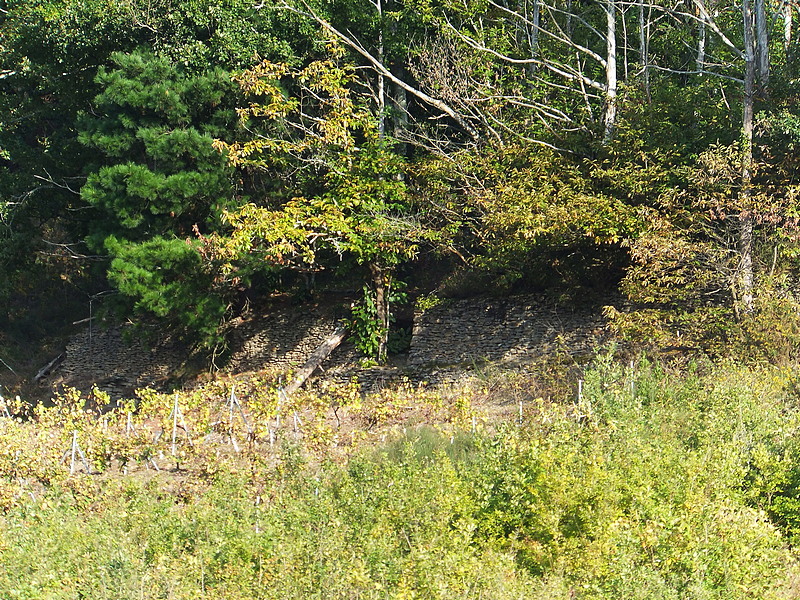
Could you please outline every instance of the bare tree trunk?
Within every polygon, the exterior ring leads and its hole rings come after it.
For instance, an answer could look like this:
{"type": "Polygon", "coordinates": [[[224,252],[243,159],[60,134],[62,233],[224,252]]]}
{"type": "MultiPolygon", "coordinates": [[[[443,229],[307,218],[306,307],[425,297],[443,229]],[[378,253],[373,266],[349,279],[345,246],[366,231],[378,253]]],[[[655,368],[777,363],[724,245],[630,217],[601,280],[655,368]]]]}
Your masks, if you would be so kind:
{"type": "Polygon", "coordinates": [[[623,82],[629,81],[629,54],[630,46],[628,42],[629,36],[625,11],[625,7],[620,7],[621,13],[619,23],[622,28],[621,36],[622,48],[622,52],[623,74],[622,78],[623,82]]]}
{"type": "Polygon", "coordinates": [[[755,56],[757,64],[757,80],[762,89],[765,91],[769,84],[769,66],[768,25],[765,0],[755,0],[755,13],[754,17],[755,23],[755,56]]]}
{"type": "Polygon", "coordinates": [[[377,322],[379,329],[379,338],[377,358],[378,362],[384,362],[386,358],[389,328],[389,320],[390,312],[389,301],[391,280],[385,269],[375,263],[370,263],[370,269],[376,294],[376,302],[377,322]]]}
{"type": "Polygon", "coordinates": [[[605,104],[603,116],[603,140],[606,144],[612,140],[616,122],[618,82],[617,78],[616,43],[616,17],[614,0],[605,0],[604,7],[606,14],[606,60],[605,69],[606,83],[605,104]]]}
{"type": "MultiPolygon", "coordinates": [[[[400,134],[399,132],[404,131],[408,126],[409,115],[408,110],[408,97],[406,91],[399,86],[393,85],[391,88],[391,101],[393,108],[391,112],[391,124],[393,135],[397,138],[400,134]]],[[[408,150],[408,145],[404,143],[397,145],[399,155],[407,156],[408,150]]],[[[403,77],[402,70],[402,66],[395,64],[392,68],[392,72],[399,78],[403,77]]],[[[405,177],[401,172],[400,177],[405,177]]]]}
{"type": "MultiPolygon", "coordinates": [[[[529,50],[531,58],[539,55],[539,38],[541,23],[541,0],[532,0],[533,4],[530,22],[526,26],[529,50]]],[[[537,67],[533,62],[527,66],[528,76],[533,77],[537,67]]]]}
{"type": "Polygon", "coordinates": [[[705,66],[706,54],[707,32],[705,18],[701,15],[705,14],[701,12],[700,23],[699,22],[696,59],[696,69],[698,72],[702,72],[705,66]]]}
{"type": "Polygon", "coordinates": [[[784,40],[784,50],[788,52],[792,39],[792,0],[785,0],[782,7],[784,24],[783,34],[784,40]]]}
{"type": "Polygon", "coordinates": [[[640,62],[642,67],[643,81],[648,102],[650,102],[650,80],[649,57],[649,32],[650,26],[649,17],[649,13],[652,9],[648,8],[648,15],[646,19],[645,14],[645,7],[643,3],[640,3],[638,12],[639,30],[639,42],[640,62]]]}
{"type": "Polygon", "coordinates": [[[306,362],[298,371],[291,382],[282,390],[285,395],[289,396],[302,386],[305,382],[330,354],[340,345],[347,335],[347,327],[338,327],[331,336],[324,341],[309,357],[306,362]]]}
{"type": "Polygon", "coordinates": [[[749,0],[742,0],[742,7],[745,68],[743,108],[743,122],[741,147],[742,161],[738,248],[739,258],[739,296],[744,314],[753,313],[754,276],[753,263],[753,220],[751,202],[752,191],[751,186],[753,155],[753,126],[756,72],[756,64],[754,32],[756,24],[749,0]]]}
{"type": "Polygon", "coordinates": [[[566,17],[565,32],[568,38],[572,38],[573,34],[572,11],[572,0],[567,0],[566,7],[566,17]]]}
{"type": "MultiPolygon", "coordinates": [[[[377,93],[378,129],[380,138],[384,136],[386,131],[386,81],[384,75],[378,72],[377,93]]],[[[378,37],[376,53],[376,57],[382,64],[385,63],[384,50],[384,37],[383,26],[381,23],[378,28],[378,37]]],[[[382,21],[383,11],[382,0],[376,0],[375,5],[377,10],[379,21],[382,21]]]]}

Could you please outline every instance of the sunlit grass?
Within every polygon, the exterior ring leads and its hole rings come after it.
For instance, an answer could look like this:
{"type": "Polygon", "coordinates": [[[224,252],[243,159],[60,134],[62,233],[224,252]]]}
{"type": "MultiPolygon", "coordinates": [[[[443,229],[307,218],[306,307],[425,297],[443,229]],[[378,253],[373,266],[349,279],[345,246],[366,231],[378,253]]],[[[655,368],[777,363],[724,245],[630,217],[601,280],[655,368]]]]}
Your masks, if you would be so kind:
{"type": "MultiPolygon", "coordinates": [[[[586,375],[581,399],[539,401],[526,406],[524,417],[473,431],[469,418],[387,430],[385,443],[354,448],[347,459],[328,460],[298,438],[285,437],[267,453],[252,449],[215,458],[209,449],[195,448],[188,471],[140,471],[132,476],[110,467],[103,475],[65,474],[66,466],[30,467],[27,493],[20,493],[23,466],[6,457],[2,465],[6,509],[0,527],[0,598],[530,598],[753,599],[795,597],[798,579],[792,545],[800,528],[800,414],[793,374],[775,369],[749,370],[730,365],[707,366],[703,372],[671,373],[645,362],[625,367],[603,358],[586,375]]],[[[0,438],[9,450],[18,435],[59,437],[57,419],[24,423],[4,422],[0,438]]],[[[77,417],[68,411],[61,415],[74,427],[77,417]]],[[[422,403],[437,404],[422,393],[422,403]]]]}

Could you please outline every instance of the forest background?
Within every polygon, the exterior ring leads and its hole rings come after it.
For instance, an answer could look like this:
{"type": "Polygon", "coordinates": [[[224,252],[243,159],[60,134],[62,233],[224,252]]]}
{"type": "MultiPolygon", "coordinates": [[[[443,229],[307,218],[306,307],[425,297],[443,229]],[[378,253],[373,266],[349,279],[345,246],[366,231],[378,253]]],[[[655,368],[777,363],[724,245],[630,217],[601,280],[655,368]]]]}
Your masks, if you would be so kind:
{"type": "Polygon", "coordinates": [[[624,366],[610,350],[580,368],[580,382],[558,364],[544,374],[490,374],[462,389],[387,388],[365,395],[354,384],[284,395],[282,373],[224,376],[170,395],[142,389],[126,400],[67,388],[36,406],[19,397],[0,406],[0,595],[11,598],[522,598],[762,599],[800,597],[800,414],[798,398],[798,153],[800,118],[796,1],[616,0],[274,0],[5,0],[0,6],[0,356],[8,371],[42,356],[41,345],[101,310],[178,335],[212,357],[224,347],[225,323],[280,294],[300,302],[326,291],[348,290],[352,327],[361,351],[381,362],[389,351],[391,311],[406,294],[423,310],[444,295],[544,291],[565,303],[598,300],[619,336],[645,346],[704,355],[677,372],[638,355],[624,366]]]}
{"type": "Polygon", "coordinates": [[[795,2],[622,1],[371,1],[303,2],[185,1],[23,0],[5,3],[0,14],[0,270],[0,327],[5,347],[33,339],[72,301],[114,307],[123,316],[169,326],[200,347],[220,348],[221,326],[254,300],[284,290],[300,296],[318,289],[353,288],[363,295],[353,311],[359,346],[380,361],[386,356],[392,301],[421,286],[419,273],[438,269],[472,292],[546,290],[566,299],[595,294],[609,298],[607,314],[621,335],[666,346],[773,360],[793,359],[797,340],[798,156],[800,117],[796,27],[800,14],[795,2]]]}

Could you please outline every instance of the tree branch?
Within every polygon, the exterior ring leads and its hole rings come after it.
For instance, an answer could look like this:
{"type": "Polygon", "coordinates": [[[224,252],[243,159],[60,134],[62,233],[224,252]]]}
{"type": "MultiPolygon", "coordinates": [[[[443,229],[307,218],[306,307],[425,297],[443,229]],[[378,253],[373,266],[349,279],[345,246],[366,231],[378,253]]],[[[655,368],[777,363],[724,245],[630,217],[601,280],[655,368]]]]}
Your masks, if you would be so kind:
{"type": "MultiPolygon", "coordinates": [[[[375,57],[368,51],[353,37],[342,32],[320,16],[306,3],[301,0],[305,10],[301,10],[284,1],[280,6],[285,9],[313,20],[330,33],[366,59],[375,71],[407,92],[452,118],[471,137],[474,142],[479,142],[481,137],[478,131],[460,114],[445,102],[429,95],[396,76],[386,65],[375,57]]],[[[263,3],[254,8],[259,9],[265,7],[263,3]]]]}

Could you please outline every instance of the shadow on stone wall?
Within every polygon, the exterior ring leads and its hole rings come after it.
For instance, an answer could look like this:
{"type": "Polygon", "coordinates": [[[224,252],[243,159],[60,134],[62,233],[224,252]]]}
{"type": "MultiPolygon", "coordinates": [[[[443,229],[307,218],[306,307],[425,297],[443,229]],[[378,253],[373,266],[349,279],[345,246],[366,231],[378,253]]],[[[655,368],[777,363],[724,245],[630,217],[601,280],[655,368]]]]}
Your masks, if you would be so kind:
{"type": "MultiPolygon", "coordinates": [[[[543,296],[527,295],[506,298],[451,300],[415,316],[413,334],[409,354],[387,367],[361,368],[358,354],[352,344],[345,343],[324,363],[317,377],[337,381],[359,380],[365,392],[403,380],[435,384],[455,382],[462,375],[489,363],[510,368],[531,363],[549,355],[588,355],[608,339],[607,325],[599,307],[562,307],[543,296]]],[[[150,345],[126,342],[123,327],[93,333],[90,341],[88,332],[74,337],[67,347],[65,360],[51,381],[86,389],[93,382],[114,397],[129,395],[134,388],[147,386],[162,390],[176,381],[176,375],[186,371],[187,350],[169,337],[150,345]]],[[[230,354],[223,370],[234,373],[267,369],[286,370],[299,366],[334,330],[345,313],[341,306],[316,306],[283,307],[268,314],[234,321],[229,326],[230,354]]]]}
{"type": "Polygon", "coordinates": [[[147,343],[133,336],[132,326],[118,326],[105,329],[89,329],[71,338],[65,351],[65,359],[50,378],[52,384],[71,386],[87,392],[95,383],[99,389],[108,393],[114,398],[129,397],[134,389],[147,387],[164,390],[179,382],[180,378],[187,372],[188,349],[177,340],[169,336],[154,339],[147,343]]]}
{"type": "Polygon", "coordinates": [[[545,296],[529,295],[497,299],[473,299],[448,301],[416,316],[408,362],[410,367],[460,365],[474,363],[525,363],[541,357],[559,352],[573,355],[586,354],[601,345],[608,338],[607,323],[599,307],[570,307],[558,306],[545,296]]]}

